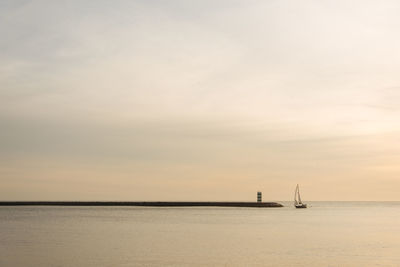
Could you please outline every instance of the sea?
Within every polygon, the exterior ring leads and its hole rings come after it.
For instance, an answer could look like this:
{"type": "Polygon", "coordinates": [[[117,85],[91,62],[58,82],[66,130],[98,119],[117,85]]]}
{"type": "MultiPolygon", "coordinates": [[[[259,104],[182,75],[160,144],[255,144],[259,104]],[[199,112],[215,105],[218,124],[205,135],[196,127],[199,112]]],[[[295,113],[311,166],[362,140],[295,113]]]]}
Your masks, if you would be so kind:
{"type": "Polygon", "coordinates": [[[29,266],[62,267],[71,266],[83,267],[94,266],[319,266],[400,266],[400,202],[308,202],[308,209],[295,209],[291,202],[279,202],[286,206],[282,208],[179,207],[65,207],[41,206],[0,207],[0,267],[29,266]]]}

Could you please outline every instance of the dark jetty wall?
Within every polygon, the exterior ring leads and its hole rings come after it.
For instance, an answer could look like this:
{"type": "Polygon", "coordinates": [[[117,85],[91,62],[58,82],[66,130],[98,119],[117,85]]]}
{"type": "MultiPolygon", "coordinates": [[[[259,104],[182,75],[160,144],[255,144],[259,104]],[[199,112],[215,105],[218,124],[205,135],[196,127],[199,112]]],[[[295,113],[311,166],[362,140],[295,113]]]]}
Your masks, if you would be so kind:
{"type": "Polygon", "coordinates": [[[77,201],[1,201],[0,206],[138,206],[161,207],[184,207],[203,206],[224,207],[252,207],[261,208],[280,207],[284,206],[280,204],[275,202],[111,202],[103,201],[105,202],[81,201],[83,202],[77,201]]]}

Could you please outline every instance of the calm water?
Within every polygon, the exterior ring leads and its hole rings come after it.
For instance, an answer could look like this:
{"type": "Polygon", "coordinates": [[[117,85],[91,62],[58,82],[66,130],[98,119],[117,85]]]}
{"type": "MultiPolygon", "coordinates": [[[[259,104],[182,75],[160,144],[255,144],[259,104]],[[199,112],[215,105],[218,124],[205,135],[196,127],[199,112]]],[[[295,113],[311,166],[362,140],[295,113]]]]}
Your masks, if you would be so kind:
{"type": "Polygon", "coordinates": [[[299,210],[289,207],[274,209],[236,208],[154,208],[132,207],[0,207],[0,266],[251,266],[400,266],[400,202],[312,202],[309,209],[299,210]]]}

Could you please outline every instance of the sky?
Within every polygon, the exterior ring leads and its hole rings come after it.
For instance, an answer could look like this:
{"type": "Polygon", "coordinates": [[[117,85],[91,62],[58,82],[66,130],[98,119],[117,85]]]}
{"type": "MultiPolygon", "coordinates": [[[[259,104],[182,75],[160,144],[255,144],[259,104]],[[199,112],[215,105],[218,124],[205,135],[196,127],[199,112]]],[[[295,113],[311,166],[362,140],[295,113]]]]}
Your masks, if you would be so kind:
{"type": "Polygon", "coordinates": [[[298,183],[304,200],[400,200],[400,3],[396,1],[362,1],[292,0],[250,1],[216,0],[188,1],[182,0],[156,1],[50,1],[0,0],[0,200],[153,200],[256,201],[256,191],[262,191],[264,201],[291,200],[298,183]]]}

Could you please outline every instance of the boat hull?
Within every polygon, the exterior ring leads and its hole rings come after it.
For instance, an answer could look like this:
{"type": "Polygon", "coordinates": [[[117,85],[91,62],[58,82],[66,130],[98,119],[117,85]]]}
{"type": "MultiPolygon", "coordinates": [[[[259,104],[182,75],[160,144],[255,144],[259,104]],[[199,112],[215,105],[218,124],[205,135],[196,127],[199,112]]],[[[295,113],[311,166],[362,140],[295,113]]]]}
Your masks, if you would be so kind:
{"type": "Polygon", "coordinates": [[[295,205],[295,208],[307,208],[307,204],[301,204],[299,205],[295,205]]]}

